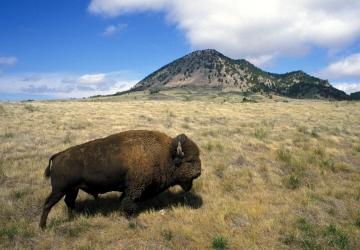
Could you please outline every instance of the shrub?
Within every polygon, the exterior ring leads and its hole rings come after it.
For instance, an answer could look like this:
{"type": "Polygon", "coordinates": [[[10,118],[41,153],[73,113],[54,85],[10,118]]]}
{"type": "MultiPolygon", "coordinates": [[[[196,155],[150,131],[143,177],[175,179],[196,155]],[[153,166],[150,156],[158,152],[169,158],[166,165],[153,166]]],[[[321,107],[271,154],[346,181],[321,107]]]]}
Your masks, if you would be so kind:
{"type": "Polygon", "coordinates": [[[223,250],[228,249],[228,243],[226,239],[222,236],[220,235],[218,235],[213,238],[212,245],[213,249],[219,250],[223,250]]]}

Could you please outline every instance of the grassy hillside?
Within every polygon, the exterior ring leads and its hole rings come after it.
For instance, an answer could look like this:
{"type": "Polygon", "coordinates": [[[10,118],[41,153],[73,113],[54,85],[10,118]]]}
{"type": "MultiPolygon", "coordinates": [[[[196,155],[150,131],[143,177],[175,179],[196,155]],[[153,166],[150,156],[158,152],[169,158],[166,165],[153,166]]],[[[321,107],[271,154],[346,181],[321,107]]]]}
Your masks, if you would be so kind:
{"type": "Polygon", "coordinates": [[[238,95],[228,97],[216,94],[206,97],[192,98],[185,92],[168,94],[158,93],[145,97],[139,93],[135,95],[79,101],[64,101],[21,103],[1,103],[0,111],[0,249],[70,249],[209,249],[213,248],[246,249],[360,249],[360,103],[285,100],[277,97],[265,100],[255,96],[246,97],[238,95]],[[109,193],[96,200],[81,191],[77,201],[77,213],[68,216],[64,201],[59,202],[50,213],[46,231],[37,228],[44,199],[50,191],[50,183],[42,177],[50,155],[73,145],[128,129],[156,129],[173,136],[184,132],[200,146],[203,169],[202,176],[194,182],[194,187],[191,193],[184,194],[176,187],[160,196],[141,205],[141,212],[137,218],[128,221],[123,215],[118,201],[119,193],[109,193]]]}

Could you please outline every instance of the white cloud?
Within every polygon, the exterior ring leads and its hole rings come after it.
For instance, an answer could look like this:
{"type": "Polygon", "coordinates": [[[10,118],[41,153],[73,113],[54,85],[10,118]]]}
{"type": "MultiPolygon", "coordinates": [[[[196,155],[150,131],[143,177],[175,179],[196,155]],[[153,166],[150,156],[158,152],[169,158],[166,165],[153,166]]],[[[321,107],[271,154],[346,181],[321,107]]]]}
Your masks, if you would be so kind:
{"type": "Polygon", "coordinates": [[[334,62],[330,64],[323,70],[320,73],[321,76],[325,76],[334,78],[349,77],[356,77],[360,78],[360,53],[355,53],[335,62],[334,62]]]}
{"type": "Polygon", "coordinates": [[[1,65],[8,66],[12,66],[16,64],[18,60],[16,57],[12,57],[13,56],[9,57],[0,57],[0,67],[1,65]]]}
{"type": "Polygon", "coordinates": [[[134,76],[134,74],[128,71],[116,71],[107,73],[78,75],[68,74],[52,74],[48,73],[7,75],[0,75],[0,94],[5,94],[20,95],[25,94],[28,96],[51,96],[55,98],[77,98],[98,95],[112,94],[129,89],[137,83],[139,78],[134,76]]]}
{"type": "Polygon", "coordinates": [[[105,36],[110,36],[125,30],[127,26],[126,24],[118,24],[116,25],[110,25],[103,31],[102,35],[105,36]]]}
{"type": "Polygon", "coordinates": [[[351,93],[360,91],[360,83],[336,83],[332,84],[337,88],[344,91],[345,92],[349,94],[351,93]]]}
{"type": "Polygon", "coordinates": [[[105,83],[108,81],[105,74],[86,74],[84,75],[83,75],[78,78],[78,82],[82,84],[97,85],[105,83]]]}
{"type": "Polygon", "coordinates": [[[92,0],[89,6],[89,11],[96,14],[111,17],[143,11],[162,11],[166,13],[168,20],[184,31],[188,40],[194,49],[213,48],[233,57],[242,58],[253,58],[255,63],[262,64],[279,56],[296,56],[303,55],[309,52],[313,46],[319,46],[334,51],[344,48],[355,41],[360,35],[360,1],[356,0],[300,0],[296,1],[280,0],[255,0],[249,1],[243,0],[118,0],[92,0]]]}
{"type": "Polygon", "coordinates": [[[263,66],[269,64],[271,61],[275,56],[276,55],[269,55],[263,54],[265,55],[261,55],[252,57],[246,57],[246,61],[247,60],[253,64],[256,65],[261,65],[263,66]]]}

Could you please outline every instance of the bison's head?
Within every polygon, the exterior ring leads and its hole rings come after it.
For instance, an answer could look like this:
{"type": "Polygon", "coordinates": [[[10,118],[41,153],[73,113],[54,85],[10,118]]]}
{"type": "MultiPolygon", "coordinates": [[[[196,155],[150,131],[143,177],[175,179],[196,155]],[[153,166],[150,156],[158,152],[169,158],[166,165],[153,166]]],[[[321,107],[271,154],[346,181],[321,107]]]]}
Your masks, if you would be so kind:
{"type": "Polygon", "coordinates": [[[200,176],[201,172],[201,161],[199,157],[200,151],[196,144],[185,135],[181,134],[174,138],[172,144],[171,148],[172,152],[172,156],[175,167],[174,178],[174,184],[178,184],[182,187],[184,191],[189,191],[192,187],[192,183],[194,179],[200,176]]]}

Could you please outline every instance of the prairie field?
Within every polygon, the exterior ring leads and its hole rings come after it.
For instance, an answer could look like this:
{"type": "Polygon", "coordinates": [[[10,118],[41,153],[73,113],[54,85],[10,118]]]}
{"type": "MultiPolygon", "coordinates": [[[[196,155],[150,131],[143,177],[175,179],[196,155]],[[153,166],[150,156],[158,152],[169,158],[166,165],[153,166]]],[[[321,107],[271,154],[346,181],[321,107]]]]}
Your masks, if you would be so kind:
{"type": "Polygon", "coordinates": [[[191,98],[184,95],[169,98],[159,93],[150,98],[132,97],[126,96],[77,100],[0,103],[0,249],[360,249],[360,102],[340,102],[295,100],[272,97],[250,102],[240,98],[208,97],[191,98]],[[53,207],[48,218],[47,228],[43,231],[38,228],[43,203],[50,190],[50,181],[42,177],[50,156],[71,146],[130,129],[159,130],[173,137],[184,132],[201,148],[202,174],[195,182],[192,191],[186,194],[177,186],[159,196],[140,205],[138,217],[129,219],[124,216],[119,201],[120,194],[115,192],[101,195],[98,200],[80,191],[76,204],[76,213],[68,213],[65,203],[61,201],[53,207]]]}

